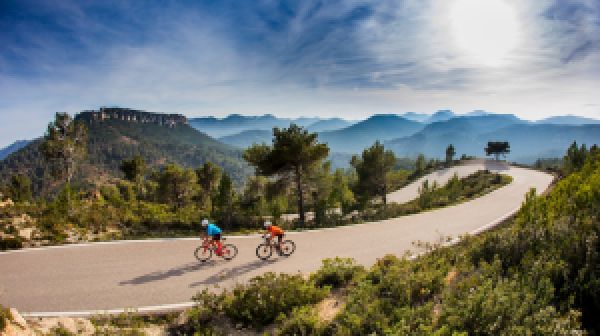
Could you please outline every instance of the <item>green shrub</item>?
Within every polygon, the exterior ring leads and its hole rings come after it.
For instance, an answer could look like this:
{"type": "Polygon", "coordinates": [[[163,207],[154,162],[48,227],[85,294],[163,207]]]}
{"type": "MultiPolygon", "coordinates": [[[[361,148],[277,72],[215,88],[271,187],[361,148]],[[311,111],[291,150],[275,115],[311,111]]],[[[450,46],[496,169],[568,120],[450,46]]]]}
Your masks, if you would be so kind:
{"type": "Polygon", "coordinates": [[[12,316],[9,309],[6,308],[1,305],[0,306],[0,331],[3,331],[6,327],[8,323],[8,322],[12,320],[12,316]]]}
{"type": "Polygon", "coordinates": [[[281,314],[291,312],[293,308],[318,302],[324,298],[329,292],[329,288],[319,288],[314,286],[313,282],[305,280],[301,275],[294,275],[267,273],[250,280],[248,284],[236,286],[225,298],[224,307],[226,315],[232,320],[258,329],[273,322],[281,314]]]}
{"type": "Polygon", "coordinates": [[[0,250],[17,249],[22,248],[22,242],[21,238],[17,237],[10,237],[6,238],[0,238],[0,250]]]}
{"type": "Polygon", "coordinates": [[[293,309],[289,316],[281,316],[278,320],[282,322],[276,333],[278,335],[290,335],[299,336],[318,335],[322,333],[322,330],[319,319],[314,307],[310,306],[301,306],[293,309]]]}
{"type": "Polygon", "coordinates": [[[357,275],[365,272],[364,266],[358,265],[352,258],[341,258],[337,257],[333,259],[326,259],[322,261],[323,264],[320,269],[311,275],[311,279],[315,282],[315,285],[319,287],[330,286],[333,288],[339,288],[344,287],[350,283],[357,275]]]}

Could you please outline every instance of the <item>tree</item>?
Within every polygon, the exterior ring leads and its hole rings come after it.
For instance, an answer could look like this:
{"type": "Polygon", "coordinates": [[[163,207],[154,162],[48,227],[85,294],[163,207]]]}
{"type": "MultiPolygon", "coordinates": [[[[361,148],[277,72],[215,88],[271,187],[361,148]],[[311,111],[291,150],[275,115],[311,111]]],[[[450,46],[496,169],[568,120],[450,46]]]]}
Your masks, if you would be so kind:
{"type": "Polygon", "coordinates": [[[58,176],[64,174],[66,178],[66,183],[70,183],[75,171],[77,161],[86,153],[87,129],[84,124],[75,121],[66,113],[56,113],[54,121],[49,124],[40,149],[44,157],[48,160],[59,164],[59,168],[55,171],[58,176]]]}
{"type": "Polygon", "coordinates": [[[217,187],[221,178],[222,173],[221,168],[215,165],[211,162],[205,162],[201,168],[196,169],[196,174],[198,182],[202,189],[202,203],[205,204],[210,202],[210,207],[211,213],[214,212],[213,199],[216,195],[217,187]]]}
{"type": "Polygon", "coordinates": [[[452,162],[454,157],[456,154],[456,152],[454,147],[451,143],[446,149],[446,158],[445,160],[447,164],[451,163],[452,162]]]}
{"type": "Polygon", "coordinates": [[[276,176],[281,179],[285,179],[290,177],[295,181],[296,188],[300,225],[305,225],[304,195],[305,191],[304,184],[305,176],[311,167],[319,163],[329,155],[329,149],[326,144],[320,144],[317,140],[318,135],[315,133],[310,133],[305,129],[292,123],[289,128],[285,129],[273,128],[273,134],[274,138],[271,146],[265,144],[257,145],[256,144],[249,148],[244,152],[244,158],[252,165],[256,168],[258,174],[266,176],[276,176]]]}
{"type": "Polygon", "coordinates": [[[311,183],[308,187],[312,196],[312,200],[314,213],[314,218],[315,224],[324,224],[325,222],[327,209],[332,205],[331,200],[331,195],[333,188],[333,177],[331,173],[331,162],[327,161],[320,165],[316,165],[311,168],[308,174],[308,179],[311,183]]]}
{"type": "Polygon", "coordinates": [[[11,197],[14,202],[23,202],[30,201],[32,197],[31,182],[29,178],[26,175],[18,174],[12,176],[8,189],[9,196],[11,197]]]}
{"type": "Polygon", "coordinates": [[[231,221],[233,210],[233,205],[235,193],[231,179],[227,173],[224,173],[221,178],[219,185],[218,193],[216,197],[215,204],[217,206],[219,219],[226,228],[231,228],[231,221]]]}
{"type": "Polygon", "coordinates": [[[569,147],[563,159],[563,167],[566,174],[568,174],[580,170],[583,166],[585,162],[588,155],[588,151],[585,144],[583,144],[579,147],[575,141],[569,146],[569,147]]]}
{"type": "Polygon", "coordinates": [[[418,176],[419,176],[424,173],[426,166],[426,160],[424,155],[423,154],[419,154],[416,160],[415,165],[415,175],[418,176]]]}
{"type": "Polygon", "coordinates": [[[383,145],[377,140],[374,145],[364,150],[361,158],[355,155],[351,160],[351,164],[356,170],[358,178],[356,193],[363,196],[362,203],[366,205],[366,200],[375,196],[380,196],[382,200],[383,204],[387,204],[388,180],[388,176],[396,162],[396,158],[394,154],[390,149],[386,151],[383,145]]]}
{"type": "Polygon", "coordinates": [[[500,155],[506,156],[505,155],[509,153],[510,153],[510,147],[509,142],[488,142],[486,149],[485,147],[486,156],[493,155],[494,155],[495,159],[495,160],[499,160],[500,155]]]}
{"type": "Polygon", "coordinates": [[[191,199],[197,189],[197,182],[195,173],[191,170],[183,168],[173,164],[170,164],[165,167],[163,171],[158,174],[157,180],[158,184],[157,195],[159,200],[166,203],[173,204],[178,207],[181,207],[187,204],[191,199]]]}
{"type": "Polygon", "coordinates": [[[250,176],[246,181],[242,198],[240,202],[241,207],[245,210],[246,214],[250,216],[262,216],[268,214],[267,189],[269,183],[268,179],[263,176],[250,176]]]}
{"type": "Polygon", "coordinates": [[[124,173],[126,179],[133,182],[139,183],[139,179],[143,176],[146,170],[146,166],[145,162],[142,157],[138,155],[133,158],[134,159],[128,160],[123,160],[120,166],[120,170],[124,173]]]}
{"type": "Polygon", "coordinates": [[[333,179],[333,188],[331,194],[331,202],[333,205],[341,208],[342,213],[346,214],[355,201],[354,194],[350,188],[348,178],[344,173],[343,169],[339,168],[334,172],[333,179]]]}

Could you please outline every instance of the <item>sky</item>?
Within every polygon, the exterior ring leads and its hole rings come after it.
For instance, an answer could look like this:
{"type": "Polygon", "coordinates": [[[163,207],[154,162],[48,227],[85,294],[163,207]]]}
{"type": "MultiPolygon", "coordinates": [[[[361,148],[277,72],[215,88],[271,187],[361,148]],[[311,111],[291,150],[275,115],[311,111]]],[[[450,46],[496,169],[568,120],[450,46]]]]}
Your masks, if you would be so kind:
{"type": "Polygon", "coordinates": [[[375,113],[434,112],[441,109],[450,109],[459,114],[477,110],[514,114],[524,119],[535,120],[555,115],[573,114],[600,119],[600,0],[492,0],[262,1],[195,0],[183,1],[0,0],[0,147],[19,139],[29,139],[42,135],[47,124],[58,111],[73,113],[103,106],[119,106],[158,112],[176,112],[190,116],[225,116],[232,113],[259,115],[268,113],[283,117],[312,116],[363,119],[375,113]]]}

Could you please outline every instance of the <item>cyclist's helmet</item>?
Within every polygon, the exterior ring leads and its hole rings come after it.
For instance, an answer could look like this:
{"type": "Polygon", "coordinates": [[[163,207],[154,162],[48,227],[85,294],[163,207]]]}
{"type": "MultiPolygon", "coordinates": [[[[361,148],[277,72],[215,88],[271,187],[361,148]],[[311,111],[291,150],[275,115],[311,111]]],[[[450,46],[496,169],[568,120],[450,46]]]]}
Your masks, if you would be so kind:
{"type": "Polygon", "coordinates": [[[264,227],[267,228],[272,226],[272,223],[269,221],[265,221],[264,223],[264,227]]]}
{"type": "Polygon", "coordinates": [[[207,219],[203,219],[201,222],[201,225],[204,227],[208,226],[209,222],[207,219]]]}

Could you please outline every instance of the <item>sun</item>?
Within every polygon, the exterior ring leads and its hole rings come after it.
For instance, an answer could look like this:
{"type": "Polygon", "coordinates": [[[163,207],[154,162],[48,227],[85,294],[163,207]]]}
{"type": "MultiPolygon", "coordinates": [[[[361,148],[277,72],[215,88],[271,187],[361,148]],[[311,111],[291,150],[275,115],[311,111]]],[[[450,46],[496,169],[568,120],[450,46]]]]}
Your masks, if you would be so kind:
{"type": "Polygon", "coordinates": [[[450,8],[449,15],[451,32],[458,48],[470,62],[487,66],[502,66],[508,62],[508,57],[517,45],[519,36],[519,26],[515,10],[503,0],[456,0],[450,8]]]}

